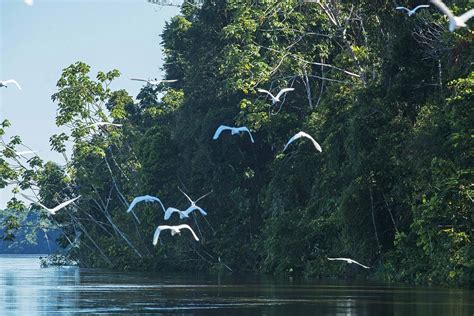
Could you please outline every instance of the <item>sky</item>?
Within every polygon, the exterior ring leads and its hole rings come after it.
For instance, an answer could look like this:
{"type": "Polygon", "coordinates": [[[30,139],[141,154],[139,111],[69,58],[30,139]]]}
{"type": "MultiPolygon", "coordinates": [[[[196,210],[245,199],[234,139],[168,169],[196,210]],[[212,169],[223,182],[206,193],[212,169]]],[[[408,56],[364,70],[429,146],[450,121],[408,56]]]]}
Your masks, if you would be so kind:
{"type": "MultiPolygon", "coordinates": [[[[115,90],[126,89],[130,95],[136,96],[142,86],[139,82],[128,80],[132,77],[145,78],[160,78],[164,76],[162,71],[163,57],[160,37],[166,22],[179,13],[179,8],[149,3],[145,0],[34,0],[34,6],[26,6],[22,0],[0,0],[0,80],[15,79],[22,87],[21,92],[14,86],[0,89],[0,121],[6,118],[13,124],[7,131],[7,139],[13,135],[19,135],[25,144],[37,152],[42,159],[64,164],[62,156],[50,151],[49,136],[65,131],[54,124],[57,106],[50,98],[56,91],[56,84],[63,69],[80,60],[91,66],[91,74],[94,79],[98,71],[120,70],[121,75],[110,87],[115,90]]],[[[5,207],[6,202],[11,196],[10,189],[0,189],[0,208],[5,207]]]]}

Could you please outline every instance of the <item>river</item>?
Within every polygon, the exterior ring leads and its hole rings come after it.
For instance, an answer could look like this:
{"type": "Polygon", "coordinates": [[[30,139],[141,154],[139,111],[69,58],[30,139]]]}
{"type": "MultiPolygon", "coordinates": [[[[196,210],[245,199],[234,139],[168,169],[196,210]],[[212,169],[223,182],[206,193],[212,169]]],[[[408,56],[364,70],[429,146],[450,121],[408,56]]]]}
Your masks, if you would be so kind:
{"type": "Polygon", "coordinates": [[[427,315],[474,316],[474,291],[465,289],[452,289],[436,287],[414,287],[398,285],[386,285],[366,283],[338,283],[315,280],[293,280],[288,278],[280,279],[265,277],[253,277],[186,274],[175,274],[125,273],[94,269],[83,269],[75,267],[40,268],[38,256],[28,255],[0,255],[0,315],[40,315],[109,314],[200,315],[355,315],[427,315]]]}

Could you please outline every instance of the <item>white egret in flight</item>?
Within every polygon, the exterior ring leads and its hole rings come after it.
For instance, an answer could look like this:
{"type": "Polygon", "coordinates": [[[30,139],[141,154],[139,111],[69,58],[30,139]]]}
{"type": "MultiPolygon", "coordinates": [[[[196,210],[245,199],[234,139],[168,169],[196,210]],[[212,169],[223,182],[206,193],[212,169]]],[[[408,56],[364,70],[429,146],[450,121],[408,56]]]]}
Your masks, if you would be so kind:
{"type": "Polygon", "coordinates": [[[14,153],[18,156],[33,154],[39,153],[37,151],[33,151],[29,150],[27,151],[19,151],[14,153]]]}
{"type": "Polygon", "coordinates": [[[268,90],[262,89],[257,89],[258,92],[264,93],[268,94],[271,98],[272,100],[272,104],[274,104],[278,102],[281,102],[280,98],[283,94],[294,90],[294,88],[285,88],[281,90],[280,90],[278,94],[275,96],[270,92],[268,90]]]}
{"type": "Polygon", "coordinates": [[[320,152],[322,152],[322,149],[320,145],[308,134],[304,132],[300,131],[300,132],[291,137],[287,144],[285,145],[283,151],[285,151],[288,146],[294,141],[302,137],[305,137],[311,140],[316,149],[320,152]]]}
{"type": "Polygon", "coordinates": [[[348,258],[328,258],[328,260],[335,261],[335,260],[340,261],[344,261],[351,264],[353,263],[358,265],[364,268],[369,269],[370,267],[363,265],[356,261],[352,259],[348,258]]]}
{"type": "Polygon", "coordinates": [[[161,206],[164,212],[165,212],[165,208],[163,204],[159,198],[152,196],[148,195],[144,195],[144,196],[135,197],[133,201],[131,203],[128,209],[127,208],[127,213],[131,212],[137,203],[144,202],[158,202],[161,206]]]}
{"type": "Polygon", "coordinates": [[[173,236],[176,234],[181,234],[180,230],[185,228],[191,231],[195,240],[198,241],[200,240],[190,226],[186,224],[181,224],[183,225],[174,226],[162,225],[157,227],[154,234],[153,241],[153,245],[157,245],[158,241],[161,231],[169,229],[170,231],[171,229],[171,235],[173,236]]]}
{"type": "Polygon", "coordinates": [[[416,13],[417,10],[421,8],[428,8],[431,6],[427,5],[418,5],[418,6],[412,9],[411,10],[405,7],[401,6],[397,6],[396,9],[399,10],[403,10],[407,11],[409,17],[416,13]]]}
{"type": "Polygon", "coordinates": [[[249,135],[252,143],[254,143],[254,140],[250,131],[247,127],[243,126],[244,127],[231,127],[223,125],[219,126],[215,133],[213,137],[213,140],[217,140],[222,132],[225,130],[229,130],[231,131],[231,135],[239,134],[240,133],[247,132],[249,135]]]}
{"type": "Polygon", "coordinates": [[[155,80],[150,80],[135,78],[130,78],[130,80],[146,82],[151,85],[159,85],[161,83],[171,83],[179,81],[177,80],[158,80],[156,77],[155,80]]]}
{"type": "Polygon", "coordinates": [[[189,208],[184,211],[171,207],[169,207],[167,208],[164,216],[164,220],[168,220],[174,212],[179,213],[180,219],[189,218],[189,214],[193,211],[195,210],[199,210],[203,216],[208,214],[201,208],[197,206],[190,206],[189,208]]]}
{"type": "Polygon", "coordinates": [[[438,0],[431,0],[432,3],[442,12],[449,18],[449,31],[452,32],[459,28],[463,27],[467,27],[466,23],[470,18],[474,17],[474,9],[472,9],[466,12],[460,16],[455,16],[452,12],[442,1],[438,0]]]}
{"type": "Polygon", "coordinates": [[[40,206],[48,212],[48,215],[54,215],[60,210],[68,205],[72,203],[81,197],[81,196],[74,198],[60,204],[53,208],[49,208],[45,206],[39,202],[34,200],[33,198],[22,193],[20,193],[24,198],[40,206]]]}
{"type": "Polygon", "coordinates": [[[16,80],[12,79],[8,79],[10,80],[1,81],[0,79],[0,87],[8,87],[8,84],[12,83],[16,85],[20,91],[22,89],[21,87],[16,80]]]}
{"type": "Polygon", "coordinates": [[[202,196],[195,201],[194,201],[182,190],[178,187],[178,188],[186,197],[191,204],[186,210],[182,211],[172,207],[168,207],[165,213],[164,218],[166,220],[168,220],[172,214],[176,212],[180,215],[180,219],[188,218],[190,213],[194,211],[194,210],[198,210],[203,216],[207,216],[207,212],[205,211],[200,207],[196,205],[196,203],[213,192],[214,191],[211,191],[202,196]]]}

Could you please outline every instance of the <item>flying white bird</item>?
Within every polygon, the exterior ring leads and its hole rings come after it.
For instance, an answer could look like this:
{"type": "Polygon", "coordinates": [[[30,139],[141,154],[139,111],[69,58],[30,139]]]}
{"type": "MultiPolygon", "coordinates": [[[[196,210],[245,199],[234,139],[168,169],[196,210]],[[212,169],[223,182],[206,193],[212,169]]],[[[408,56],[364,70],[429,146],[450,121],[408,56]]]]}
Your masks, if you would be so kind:
{"type": "Polygon", "coordinates": [[[310,139],[315,147],[319,152],[322,152],[322,149],[320,145],[308,134],[304,132],[300,131],[300,132],[291,137],[287,144],[285,145],[283,151],[285,151],[288,146],[294,141],[302,137],[305,137],[310,139]]]}
{"type": "Polygon", "coordinates": [[[174,226],[170,226],[164,225],[158,226],[156,230],[155,231],[153,239],[153,245],[157,245],[159,237],[162,230],[167,230],[167,229],[171,230],[171,235],[173,236],[176,234],[181,234],[180,230],[184,228],[189,229],[193,235],[194,239],[199,242],[199,239],[195,233],[190,226],[186,224],[181,224],[183,225],[174,226]]]}
{"type": "Polygon", "coordinates": [[[205,197],[211,193],[212,193],[212,191],[202,196],[195,201],[194,201],[183,191],[179,188],[178,188],[186,197],[189,201],[191,204],[186,210],[182,211],[172,207],[168,207],[165,213],[164,218],[166,221],[170,218],[172,214],[176,212],[180,215],[180,219],[189,218],[189,214],[195,210],[197,210],[204,216],[208,215],[206,211],[205,211],[200,207],[196,205],[197,202],[205,197]]]}
{"type": "Polygon", "coordinates": [[[254,140],[250,131],[247,127],[243,126],[244,127],[231,127],[223,125],[219,126],[215,133],[213,137],[213,140],[217,140],[222,132],[222,131],[226,130],[230,130],[231,131],[231,135],[239,134],[240,133],[247,132],[249,135],[252,142],[253,144],[254,142],[254,140]]]}
{"type": "Polygon", "coordinates": [[[121,127],[123,126],[122,124],[118,124],[106,122],[99,122],[95,123],[85,126],[89,128],[90,127],[103,126],[108,125],[117,127],[121,127]]]}
{"type": "Polygon", "coordinates": [[[283,94],[294,90],[294,88],[285,88],[281,90],[280,90],[278,94],[275,96],[267,90],[263,89],[257,89],[258,92],[264,93],[268,94],[271,98],[272,100],[272,104],[274,104],[278,102],[281,102],[280,98],[283,94]]]}
{"type": "Polygon", "coordinates": [[[137,203],[144,202],[158,202],[161,206],[164,212],[165,210],[165,208],[159,198],[153,196],[147,195],[143,195],[145,196],[141,196],[134,198],[134,199],[127,210],[127,213],[131,212],[137,203]]]}
{"type": "Polygon", "coordinates": [[[405,7],[401,6],[396,7],[397,10],[404,10],[408,12],[408,16],[411,16],[416,13],[417,10],[421,8],[428,8],[431,6],[427,5],[418,5],[418,6],[411,10],[405,7]]]}
{"type": "Polygon", "coordinates": [[[431,0],[432,3],[442,12],[449,18],[449,31],[452,32],[459,28],[463,27],[467,27],[466,23],[470,18],[474,17],[474,9],[472,9],[460,16],[455,16],[452,12],[442,1],[438,0],[431,0]]]}
{"type": "Polygon", "coordinates": [[[22,89],[20,85],[18,84],[16,80],[12,79],[11,79],[4,81],[0,81],[0,87],[7,87],[8,84],[11,83],[15,84],[18,88],[20,90],[22,89]]]}
{"type": "Polygon", "coordinates": [[[329,258],[327,259],[332,261],[336,260],[341,261],[346,261],[346,262],[351,264],[354,263],[358,265],[363,267],[364,268],[369,269],[370,267],[363,265],[356,261],[352,259],[348,258],[329,258]]]}
{"type": "Polygon", "coordinates": [[[33,6],[34,2],[34,0],[24,0],[24,3],[29,6],[33,6]]]}
{"type": "Polygon", "coordinates": [[[195,210],[199,210],[203,216],[208,214],[201,208],[197,206],[190,206],[189,208],[184,211],[171,207],[169,207],[167,208],[164,216],[164,220],[168,220],[171,216],[172,214],[176,212],[177,213],[180,215],[180,219],[189,218],[189,214],[193,211],[195,210]]]}
{"type": "Polygon", "coordinates": [[[138,81],[146,82],[151,85],[159,85],[161,83],[171,83],[179,81],[177,80],[158,80],[156,77],[155,80],[148,80],[136,78],[130,78],[131,80],[138,81]]]}
{"type": "Polygon", "coordinates": [[[61,209],[72,203],[81,197],[81,196],[74,198],[62,203],[57,206],[53,208],[49,208],[45,206],[39,202],[35,201],[33,198],[21,193],[20,193],[24,198],[36,204],[37,204],[43,208],[48,212],[48,215],[54,215],[61,209]]]}
{"type": "Polygon", "coordinates": [[[20,152],[15,152],[16,155],[19,156],[31,154],[35,154],[38,152],[36,151],[18,151],[20,152]]]}

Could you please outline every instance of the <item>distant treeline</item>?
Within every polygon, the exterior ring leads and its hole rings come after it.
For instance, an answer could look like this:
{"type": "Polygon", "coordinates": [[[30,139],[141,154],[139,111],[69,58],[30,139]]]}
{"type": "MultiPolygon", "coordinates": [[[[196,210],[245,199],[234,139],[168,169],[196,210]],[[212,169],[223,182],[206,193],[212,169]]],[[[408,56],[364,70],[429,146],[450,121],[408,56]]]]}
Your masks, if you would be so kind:
{"type": "MultiPolygon", "coordinates": [[[[39,224],[39,217],[37,213],[29,213],[27,217],[21,222],[21,228],[16,231],[14,239],[8,240],[0,240],[0,254],[49,254],[59,250],[56,241],[60,234],[59,230],[52,230],[48,229],[44,230],[38,228],[39,224]]],[[[4,236],[4,230],[0,228],[0,235],[4,236]]]]}

